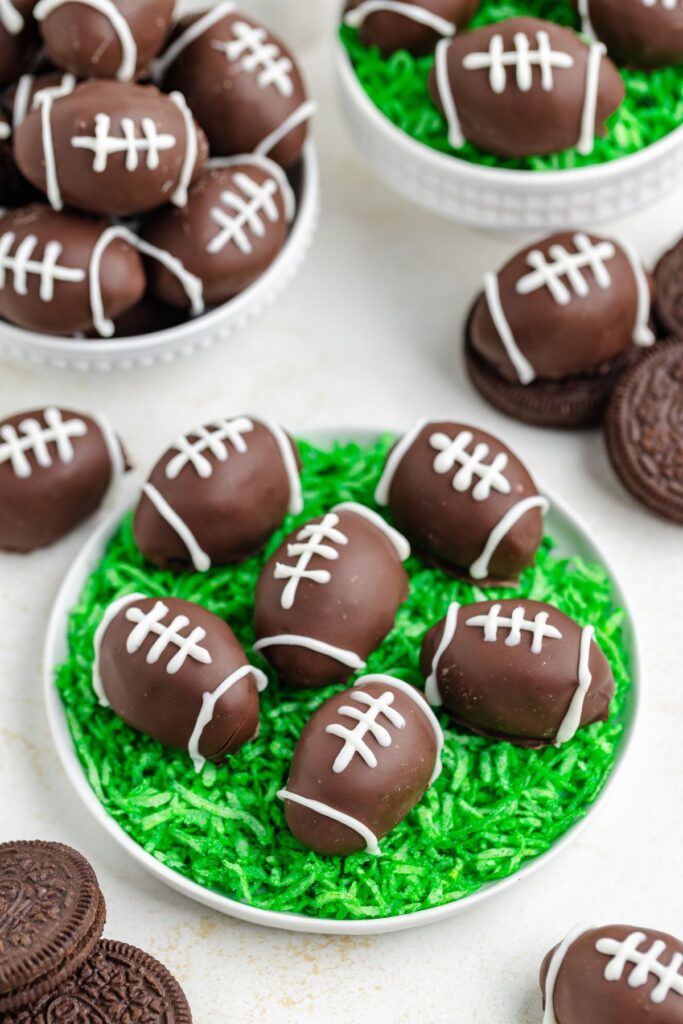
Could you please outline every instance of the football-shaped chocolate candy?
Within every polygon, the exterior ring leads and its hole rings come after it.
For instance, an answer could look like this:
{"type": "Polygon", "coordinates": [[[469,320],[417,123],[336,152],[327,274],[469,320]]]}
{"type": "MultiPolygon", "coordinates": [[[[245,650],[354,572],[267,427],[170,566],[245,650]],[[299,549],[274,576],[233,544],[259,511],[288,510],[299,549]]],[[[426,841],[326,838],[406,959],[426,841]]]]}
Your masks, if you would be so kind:
{"type": "Polygon", "coordinates": [[[503,158],[517,158],[558,152],[575,145],[581,154],[592,153],[595,135],[603,133],[606,119],[620,106],[626,91],[617,69],[606,56],[603,43],[586,44],[570,29],[536,18],[519,16],[439,42],[430,81],[431,95],[448,122],[450,145],[459,150],[467,140],[487,152],[503,158]]]}
{"type": "Polygon", "coordinates": [[[248,664],[244,651],[229,626],[217,616],[193,602],[170,597],[160,599],[132,593],[109,606],[96,633],[93,684],[102,706],[109,706],[125,723],[173,749],[187,749],[198,772],[207,759],[217,763],[257,736],[259,723],[259,692],[268,684],[265,675],[248,664]]]}
{"type": "Polygon", "coordinates": [[[115,78],[126,81],[133,79],[143,72],[162,47],[171,25],[175,0],[39,0],[34,12],[47,54],[57,66],[84,78],[115,78]]]}
{"type": "Polygon", "coordinates": [[[443,734],[437,721],[419,690],[392,676],[370,675],[360,679],[353,687],[336,694],[323,703],[305,726],[295,750],[286,788],[277,793],[285,802],[285,815],[289,829],[304,845],[320,853],[344,856],[364,849],[373,854],[379,854],[379,840],[406,817],[440,773],[443,734]]]}
{"type": "Polygon", "coordinates": [[[530,748],[562,744],[572,739],[580,727],[607,720],[615,686],[609,662],[595,641],[593,626],[582,627],[551,605],[526,599],[481,602],[460,607],[456,602],[450,605],[447,616],[427,633],[423,645],[421,666],[427,681],[426,697],[433,706],[443,706],[457,724],[482,735],[530,748]]]}
{"type": "Polygon", "coordinates": [[[22,173],[46,194],[54,209],[59,210],[66,203],[88,212],[118,217],[124,217],[149,211],[169,201],[181,206],[186,203],[188,188],[200,173],[208,153],[205,136],[196,124],[182,96],[178,92],[167,96],[154,87],[111,81],[92,81],[79,84],[67,95],[57,99],[49,89],[36,94],[33,109],[16,131],[14,142],[15,158],[22,173]]]}
{"type": "Polygon", "coordinates": [[[379,505],[389,505],[394,523],[413,543],[442,567],[478,581],[498,581],[513,582],[524,568],[532,564],[543,535],[543,515],[548,503],[538,493],[531,477],[517,457],[498,439],[476,428],[449,421],[421,420],[398,442],[389,454],[375,497],[379,505]]]}
{"type": "Polygon", "coordinates": [[[409,582],[402,563],[411,554],[407,541],[374,511],[350,501],[336,506],[323,516],[316,517],[289,535],[264,566],[256,589],[255,608],[256,650],[263,653],[283,681],[300,688],[313,688],[346,681],[352,673],[364,669],[366,660],[393,627],[398,608],[409,594],[409,582]]]}
{"type": "Polygon", "coordinates": [[[619,356],[634,345],[649,346],[655,341],[649,325],[651,297],[650,282],[638,257],[629,244],[578,231],[553,234],[518,252],[499,272],[486,274],[483,294],[475,308],[468,329],[472,348],[507,381],[527,385],[536,379],[559,380],[590,370],[619,356]]]}
{"type": "MultiPolygon", "coordinates": [[[[207,169],[189,193],[188,204],[182,209],[162,208],[144,220],[142,232],[145,239],[180,260],[185,268],[202,282],[204,299],[209,304],[220,304],[235,296],[261,276],[282,249],[295,211],[294,193],[282,169],[268,158],[244,156],[207,169]]],[[[184,307],[188,306],[188,296],[175,276],[160,262],[149,268],[151,290],[163,302],[184,307]]]]}
{"type": "Polygon", "coordinates": [[[574,0],[574,4],[582,16],[584,33],[602,40],[615,62],[630,66],[649,68],[677,64],[683,62],[683,5],[677,0],[574,0]]]}
{"type": "Polygon", "coordinates": [[[540,978],[545,1010],[542,1024],[683,1024],[683,941],[661,931],[619,924],[600,927],[581,925],[574,928],[559,945],[549,952],[542,965],[540,978]]]}
{"type": "Polygon", "coordinates": [[[145,291],[146,280],[142,262],[125,229],[69,212],[58,213],[38,202],[0,216],[0,315],[12,323],[31,330],[63,334],[96,330],[101,335],[110,336],[114,329],[111,321],[138,302],[145,291]]]}
{"type": "Polygon", "coordinates": [[[244,560],[259,551],[282,522],[287,513],[300,514],[302,506],[298,453],[295,444],[280,426],[266,419],[241,416],[231,419],[221,418],[178,438],[157,463],[144,487],[134,518],[134,535],[142,553],[161,568],[176,571],[191,569],[206,572],[210,567],[244,560]]]}
{"type": "Polygon", "coordinates": [[[350,0],[345,9],[344,23],[358,29],[361,41],[366,45],[377,45],[385,56],[404,48],[416,56],[431,51],[439,39],[445,37],[450,38],[470,21],[477,9],[478,0],[409,0],[403,3],[392,0],[350,0]]]}
{"type": "Polygon", "coordinates": [[[38,48],[39,42],[38,31],[32,16],[35,0],[0,0],[0,89],[9,84],[20,76],[28,67],[38,48]]]}
{"type": "Polygon", "coordinates": [[[115,432],[104,418],[53,407],[14,414],[0,422],[0,550],[24,553],[51,544],[71,531],[98,508],[111,484],[127,468],[125,454],[115,432]]]}
{"type": "Polygon", "coordinates": [[[307,135],[307,121],[312,112],[297,63],[287,47],[275,36],[253,19],[237,10],[236,4],[228,0],[199,15],[190,16],[181,20],[168,48],[157,62],[156,73],[165,91],[178,90],[185,96],[192,111],[208,137],[212,155],[228,156],[255,152],[270,156],[283,167],[290,168],[299,161],[307,135]]]}

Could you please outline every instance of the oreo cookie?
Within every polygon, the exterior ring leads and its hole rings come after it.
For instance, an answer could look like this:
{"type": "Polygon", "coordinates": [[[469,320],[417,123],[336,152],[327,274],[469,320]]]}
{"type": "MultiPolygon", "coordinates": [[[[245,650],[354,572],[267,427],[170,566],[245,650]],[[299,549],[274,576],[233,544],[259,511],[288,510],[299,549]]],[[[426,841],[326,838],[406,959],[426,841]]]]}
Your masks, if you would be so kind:
{"type": "Polygon", "coordinates": [[[470,326],[475,306],[467,321],[464,352],[466,368],[472,384],[490,404],[512,418],[536,426],[564,429],[585,429],[599,425],[606,406],[622,373],[639,361],[640,351],[634,347],[588,372],[558,380],[537,379],[525,385],[506,380],[476,351],[471,341],[470,326]]]}
{"type": "Polygon", "coordinates": [[[0,1014],[17,1010],[39,1000],[67,980],[90,956],[101,936],[106,916],[105,902],[92,867],[78,852],[60,843],[37,842],[12,842],[0,845],[0,1014]]]}
{"type": "Polygon", "coordinates": [[[665,336],[678,333],[683,333],[683,238],[661,257],[656,267],[654,274],[656,295],[655,300],[655,314],[658,326],[665,336]]]}
{"type": "Polygon", "coordinates": [[[660,343],[623,377],[613,395],[605,420],[605,436],[609,457],[618,476],[632,495],[649,508],[668,519],[683,524],[683,337],[660,343]]]}
{"type": "Polygon", "coordinates": [[[78,971],[51,993],[39,999],[29,1007],[15,1013],[0,1017],[0,1024],[55,1024],[61,1022],[72,1024],[191,1024],[192,1016],[187,1000],[179,984],[165,967],[146,953],[132,946],[111,940],[102,940],[78,971]]]}

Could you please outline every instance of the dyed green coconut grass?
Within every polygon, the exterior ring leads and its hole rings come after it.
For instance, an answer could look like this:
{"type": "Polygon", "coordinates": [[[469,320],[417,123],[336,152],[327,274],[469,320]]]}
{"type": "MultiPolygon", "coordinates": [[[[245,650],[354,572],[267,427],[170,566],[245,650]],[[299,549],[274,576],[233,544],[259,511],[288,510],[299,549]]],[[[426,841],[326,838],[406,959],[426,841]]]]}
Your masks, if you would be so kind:
{"type": "MultiPolygon", "coordinates": [[[[382,843],[382,858],[360,853],[346,859],[324,858],[303,849],[286,828],[277,790],[284,784],[296,740],[310,715],[336,688],[304,694],[285,690],[273,682],[262,696],[261,736],[222,767],[207,764],[197,776],[186,753],[170,751],[125,726],[110,710],[98,708],[91,684],[93,634],[107,604],[124,593],[139,591],[155,596],[173,595],[199,602],[227,620],[248,650],[252,640],[253,591],[265,555],[239,566],[177,577],[154,569],[137,552],[128,516],[117,532],[72,615],[69,632],[70,655],[57,677],[77,752],[90,784],[105,808],[140,845],[162,863],[204,886],[256,907],[341,919],[356,919],[403,914],[457,900],[507,876],[546,850],[589,810],[612,769],[624,728],[622,715],[629,682],[622,637],[623,614],[611,607],[608,578],[601,567],[554,557],[550,539],[543,544],[536,567],[525,572],[520,594],[555,604],[584,624],[594,623],[599,642],[612,663],[619,690],[611,721],[585,730],[564,748],[534,752],[468,735],[443,723],[446,734],[443,774],[418,807],[382,843]]],[[[410,559],[411,593],[391,634],[369,661],[368,671],[391,673],[421,687],[418,659],[422,636],[455,599],[468,603],[485,597],[480,589],[453,580],[410,559]]],[[[367,450],[351,444],[327,453],[302,443],[305,520],[346,499],[373,505],[373,494],[391,439],[386,438],[367,450]]],[[[269,546],[270,553],[296,522],[291,517],[269,546]]],[[[489,590],[487,596],[505,596],[513,591],[489,590]]]]}
{"type": "MultiPolygon", "coordinates": [[[[506,161],[485,153],[470,143],[455,152],[448,143],[446,122],[431,100],[428,87],[429,74],[434,62],[433,55],[417,59],[402,50],[385,60],[376,47],[366,48],[360,42],[356,30],[342,25],[341,37],[347,49],[361,84],[372,101],[395,125],[417,140],[434,149],[474,163],[524,170],[561,170],[607,162],[638,151],[664,137],[683,123],[683,65],[648,72],[620,69],[626,88],[626,100],[610,120],[606,136],[597,140],[592,154],[583,157],[574,148],[548,156],[506,161]]],[[[484,0],[471,26],[476,27],[521,15],[533,15],[579,29],[579,21],[569,0],[527,0],[523,2],[500,0],[484,0]]]]}

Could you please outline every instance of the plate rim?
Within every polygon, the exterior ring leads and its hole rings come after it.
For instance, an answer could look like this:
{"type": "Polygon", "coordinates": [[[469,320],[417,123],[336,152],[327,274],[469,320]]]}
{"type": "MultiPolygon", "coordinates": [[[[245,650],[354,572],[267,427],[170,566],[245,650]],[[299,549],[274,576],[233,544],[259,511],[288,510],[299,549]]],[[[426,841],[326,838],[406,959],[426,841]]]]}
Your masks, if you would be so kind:
{"type": "MultiPolygon", "coordinates": [[[[339,935],[374,935],[422,927],[463,913],[505,891],[539,870],[566,849],[600,812],[620,777],[637,735],[642,714],[642,682],[640,650],[632,612],[619,577],[601,547],[577,514],[561,499],[542,487],[551,502],[551,512],[556,512],[581,538],[608,572],[615,601],[626,612],[626,640],[630,662],[631,680],[630,713],[614,766],[599,795],[584,815],[548,850],[506,878],[497,881],[460,900],[406,914],[358,920],[341,920],[315,917],[254,907],[207,889],[163,864],[142,848],[107,812],[90,785],[79,759],[68,727],[65,709],[54,682],[56,669],[62,661],[68,646],[68,622],[71,611],[88,577],[101,557],[105,546],[123,516],[132,506],[130,495],[116,506],[92,531],[64,577],[52,604],[43,650],[43,694],[51,736],[62,766],[73,788],[90,814],[120,846],[149,873],[174,890],[213,910],[248,923],[287,931],[339,935]]],[[[385,433],[401,433],[370,428],[337,427],[302,431],[300,437],[322,447],[337,443],[372,444],[385,433]]]]}

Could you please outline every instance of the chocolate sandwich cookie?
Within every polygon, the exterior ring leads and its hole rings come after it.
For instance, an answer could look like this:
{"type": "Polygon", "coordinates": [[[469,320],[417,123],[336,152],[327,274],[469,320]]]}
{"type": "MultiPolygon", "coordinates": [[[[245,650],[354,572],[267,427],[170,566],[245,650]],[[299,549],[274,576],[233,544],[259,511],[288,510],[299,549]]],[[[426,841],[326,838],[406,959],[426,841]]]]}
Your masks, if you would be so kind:
{"type": "MultiPolygon", "coordinates": [[[[88,959],[101,936],[106,916],[105,903],[93,869],[80,854],[68,847],[57,843],[35,841],[0,844],[0,1014],[12,1012],[41,999],[66,981],[88,959]]],[[[23,1020],[35,1022],[38,1018],[23,1016],[23,1020]]],[[[13,1020],[2,1016],[0,1021],[13,1020]]]]}
{"type": "Polygon", "coordinates": [[[490,404],[508,416],[531,425],[561,429],[585,429],[597,426],[600,422],[606,405],[618,381],[625,371],[639,360],[639,350],[632,349],[588,372],[560,380],[535,380],[526,385],[505,380],[475,351],[470,338],[470,314],[465,339],[465,365],[472,384],[490,404]]]}
{"type": "Polygon", "coordinates": [[[191,1024],[192,1016],[187,1000],[177,981],[164,966],[146,953],[132,946],[110,940],[101,940],[89,958],[74,975],[49,994],[42,997],[24,1010],[0,1017],[0,1024],[56,1024],[60,1022],[78,1024],[191,1024]]]}
{"type": "Polygon", "coordinates": [[[664,335],[672,334],[683,331],[683,238],[661,257],[655,269],[654,275],[655,285],[655,314],[657,322],[664,335]]]}
{"type": "Polygon", "coordinates": [[[641,502],[664,517],[683,524],[683,339],[679,337],[659,344],[622,378],[612,398],[605,420],[605,435],[609,457],[617,474],[626,488],[641,502]]]}

